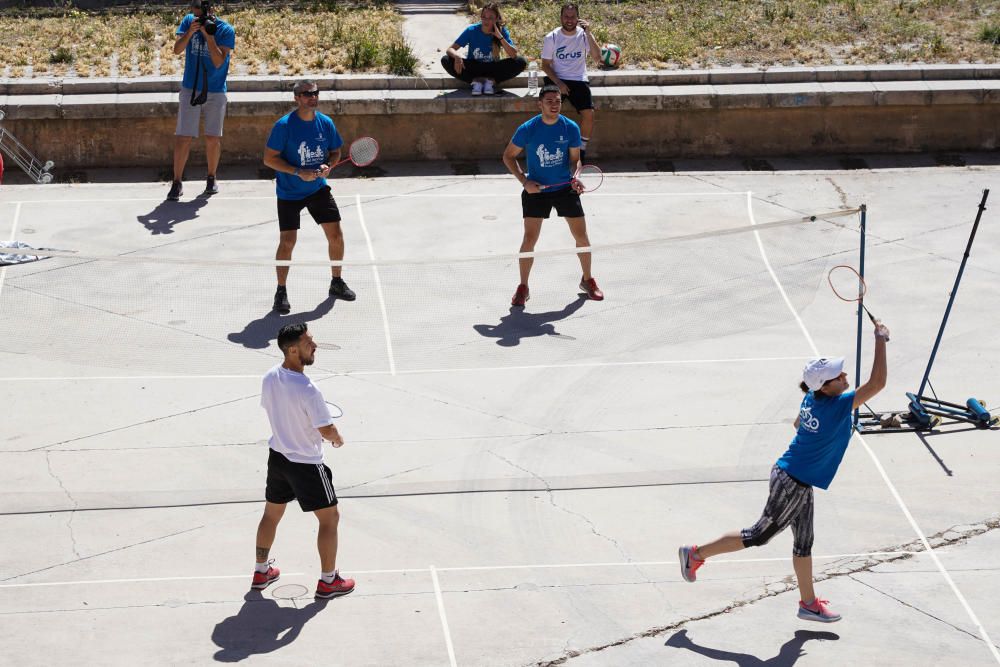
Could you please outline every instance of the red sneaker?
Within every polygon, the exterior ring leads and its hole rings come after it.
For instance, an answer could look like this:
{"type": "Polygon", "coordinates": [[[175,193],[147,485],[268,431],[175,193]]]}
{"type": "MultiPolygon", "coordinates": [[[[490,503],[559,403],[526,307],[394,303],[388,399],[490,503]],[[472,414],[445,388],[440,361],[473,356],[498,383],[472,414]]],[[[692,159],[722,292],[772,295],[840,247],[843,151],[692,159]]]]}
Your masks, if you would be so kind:
{"type": "Polygon", "coordinates": [[[579,288],[586,293],[591,300],[600,301],[604,299],[603,293],[598,286],[595,279],[593,278],[587,280],[581,280],[579,288]]]}
{"type": "Polygon", "coordinates": [[[841,615],[832,610],[829,606],[829,601],[817,598],[811,604],[807,605],[800,600],[799,603],[798,617],[801,619],[829,623],[841,620],[841,615]]]}
{"type": "Polygon", "coordinates": [[[251,588],[257,590],[262,590],[266,588],[273,582],[278,580],[280,576],[280,569],[270,566],[274,561],[272,560],[268,562],[268,569],[266,573],[258,572],[254,571],[251,588]]]}
{"type": "Polygon", "coordinates": [[[511,304],[513,306],[518,306],[523,307],[530,298],[529,287],[525,284],[520,284],[517,288],[515,294],[512,299],[511,304]]]}
{"type": "Polygon", "coordinates": [[[680,547],[678,553],[681,569],[682,576],[686,582],[696,582],[696,571],[704,564],[705,560],[696,558],[694,554],[698,548],[695,544],[690,546],[684,546],[680,547]]]}
{"type": "Polygon", "coordinates": [[[318,582],[315,597],[326,599],[342,596],[351,593],[355,587],[355,581],[352,579],[344,579],[337,572],[332,583],[326,583],[321,578],[318,582]]]}

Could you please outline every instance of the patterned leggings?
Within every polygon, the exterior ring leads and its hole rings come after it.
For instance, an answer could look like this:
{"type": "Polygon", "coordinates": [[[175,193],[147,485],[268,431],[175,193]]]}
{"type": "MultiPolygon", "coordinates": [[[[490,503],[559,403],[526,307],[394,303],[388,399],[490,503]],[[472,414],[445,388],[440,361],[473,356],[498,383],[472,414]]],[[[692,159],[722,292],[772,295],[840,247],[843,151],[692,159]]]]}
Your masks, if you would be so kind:
{"type": "Polygon", "coordinates": [[[752,527],[741,530],[741,537],[745,547],[765,545],[776,535],[791,525],[793,536],[793,555],[803,557],[810,556],[814,539],[813,528],[813,488],[794,479],[775,464],[770,472],[769,496],[761,517],[752,527]]]}

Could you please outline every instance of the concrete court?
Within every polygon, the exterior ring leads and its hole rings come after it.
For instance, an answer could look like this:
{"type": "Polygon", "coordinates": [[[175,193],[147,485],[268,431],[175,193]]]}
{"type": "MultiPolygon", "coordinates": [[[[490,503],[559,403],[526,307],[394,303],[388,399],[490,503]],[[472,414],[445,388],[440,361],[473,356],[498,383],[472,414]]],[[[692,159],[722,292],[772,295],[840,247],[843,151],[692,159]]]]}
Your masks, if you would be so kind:
{"type": "MultiPolygon", "coordinates": [[[[88,263],[57,259],[7,268],[0,284],[2,395],[0,606],[8,633],[5,664],[257,663],[372,665],[578,665],[837,664],[997,664],[982,635],[998,640],[998,434],[954,425],[930,435],[872,435],[854,439],[830,492],[817,491],[816,587],[845,617],[824,627],[797,620],[787,532],[767,546],[711,561],[692,586],[679,578],[675,548],[753,523],[764,503],[768,470],[791,436],[800,366],[816,350],[853,356],[854,314],[822,285],[829,265],[855,260],[853,233],[818,234],[814,226],[795,226],[721,241],[645,251],[595,254],[595,273],[608,294],[604,303],[575,302],[576,261],[571,257],[537,259],[526,319],[504,323],[517,272],[510,258],[468,266],[406,265],[344,270],[360,298],[353,304],[324,302],[325,268],[295,267],[290,284],[293,316],[307,320],[323,346],[310,373],[345,414],[338,424],[349,444],[328,453],[343,511],[339,565],[359,582],[353,595],[325,604],[313,602],[315,521],[290,506],[272,553],[284,574],[264,595],[247,594],[253,537],[261,506],[267,425],[257,397],[260,374],[275,362],[270,269],[88,263]],[[651,307],[635,284],[667,257],[695,301],[656,293],[651,307]],[[762,247],[802,324],[796,321],[764,267],[762,247]],[[712,283],[729,270],[742,278],[736,287],[712,283]],[[489,334],[506,325],[508,346],[489,334]]],[[[595,245],[751,224],[747,191],[756,223],[868,203],[870,307],[892,327],[889,387],[873,402],[877,410],[903,409],[903,392],[917,388],[983,189],[997,186],[1000,167],[613,175],[586,203],[595,245]]],[[[274,250],[273,184],[262,181],[227,181],[219,197],[162,205],[163,185],[4,186],[0,191],[0,237],[101,255],[266,259],[274,250]]],[[[440,176],[336,181],[350,260],[454,257],[515,251],[521,235],[516,184],[509,178],[440,176]]],[[[932,377],[942,398],[1000,400],[997,278],[1000,271],[1000,219],[987,210],[932,377]]],[[[296,259],[322,259],[319,233],[305,217],[296,259]]],[[[544,229],[539,251],[571,245],[558,221],[544,229]]]]}

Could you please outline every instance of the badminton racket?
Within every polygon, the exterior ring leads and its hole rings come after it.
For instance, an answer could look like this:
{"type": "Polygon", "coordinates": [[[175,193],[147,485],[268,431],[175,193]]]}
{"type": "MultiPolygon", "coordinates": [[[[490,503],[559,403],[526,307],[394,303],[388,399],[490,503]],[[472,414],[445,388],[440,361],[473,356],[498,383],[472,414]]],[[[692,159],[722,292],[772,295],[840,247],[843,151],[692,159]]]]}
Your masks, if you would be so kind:
{"type": "Polygon", "coordinates": [[[589,164],[580,167],[573,178],[569,181],[553,184],[543,185],[542,190],[579,183],[581,193],[591,192],[599,188],[603,181],[603,171],[595,165],[589,164]]]}
{"type": "Polygon", "coordinates": [[[335,164],[331,169],[347,162],[351,162],[357,167],[365,167],[373,163],[376,159],[379,153],[379,144],[373,137],[362,137],[351,143],[348,152],[348,156],[335,164]]]}
{"type": "Polygon", "coordinates": [[[875,326],[879,326],[879,321],[864,304],[863,299],[867,292],[867,285],[863,277],[852,267],[848,265],[837,265],[828,272],[828,282],[835,295],[840,299],[847,302],[857,302],[875,326]]]}

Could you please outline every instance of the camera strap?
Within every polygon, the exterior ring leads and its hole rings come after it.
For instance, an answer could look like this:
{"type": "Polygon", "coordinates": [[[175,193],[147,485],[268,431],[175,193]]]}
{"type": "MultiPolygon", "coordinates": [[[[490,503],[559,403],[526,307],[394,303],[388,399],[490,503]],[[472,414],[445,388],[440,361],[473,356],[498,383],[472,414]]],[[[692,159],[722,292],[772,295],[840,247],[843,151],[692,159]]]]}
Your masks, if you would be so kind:
{"type": "MultiPolygon", "coordinates": [[[[196,50],[193,43],[189,43],[188,48],[191,48],[191,54],[196,55],[195,78],[192,88],[192,92],[190,102],[191,106],[196,106],[204,104],[207,100],[208,94],[208,70],[207,65],[204,60],[205,57],[210,57],[206,53],[202,53],[200,49],[196,50]],[[199,93],[199,81],[203,84],[199,93]]],[[[195,35],[192,39],[198,38],[204,43],[204,38],[199,35],[195,35]]]]}
{"type": "Polygon", "coordinates": [[[190,103],[193,106],[203,105],[207,100],[208,94],[208,75],[207,66],[203,63],[200,56],[198,66],[196,69],[194,85],[192,91],[190,103]],[[202,87],[200,93],[198,90],[198,83],[200,78],[202,81],[202,87]]]}

